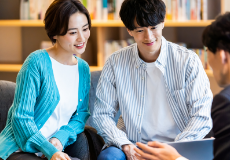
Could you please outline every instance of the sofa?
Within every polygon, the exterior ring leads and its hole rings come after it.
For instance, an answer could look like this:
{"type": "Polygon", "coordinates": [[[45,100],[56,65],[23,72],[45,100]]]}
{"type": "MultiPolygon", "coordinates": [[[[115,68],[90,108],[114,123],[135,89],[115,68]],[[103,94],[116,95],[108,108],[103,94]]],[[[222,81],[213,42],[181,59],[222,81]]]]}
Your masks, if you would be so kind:
{"type": "MultiPolygon", "coordinates": [[[[99,155],[100,151],[104,144],[103,140],[100,136],[96,134],[97,132],[93,127],[93,121],[91,116],[90,116],[86,123],[85,130],[84,132],[78,135],[77,141],[78,141],[80,145],[78,145],[76,149],[78,152],[79,158],[82,160],[96,160],[97,156],[99,155]]],[[[3,130],[6,124],[7,116],[8,111],[11,106],[13,102],[15,89],[16,84],[13,82],[8,81],[0,80],[0,132],[3,130]]],[[[101,71],[97,71],[95,72],[91,72],[91,88],[89,94],[89,107],[91,115],[93,114],[94,108],[95,97],[97,84],[100,76],[101,75],[101,71]]],[[[115,119],[117,123],[120,116],[120,112],[118,112],[115,119]]],[[[68,147],[65,149],[68,150],[68,147]]]]}

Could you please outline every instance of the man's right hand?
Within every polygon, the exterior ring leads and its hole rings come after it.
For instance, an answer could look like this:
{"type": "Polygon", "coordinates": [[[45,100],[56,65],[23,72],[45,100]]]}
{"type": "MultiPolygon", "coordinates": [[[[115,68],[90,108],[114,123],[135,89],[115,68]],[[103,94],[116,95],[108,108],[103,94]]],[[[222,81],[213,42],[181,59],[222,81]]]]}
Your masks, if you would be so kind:
{"type": "Polygon", "coordinates": [[[133,149],[137,147],[136,146],[132,144],[128,144],[126,145],[122,145],[122,151],[126,154],[127,160],[137,160],[136,156],[134,155],[137,154],[135,150],[133,149]]]}
{"type": "Polygon", "coordinates": [[[54,154],[53,155],[51,159],[52,160],[71,160],[67,154],[60,151],[58,152],[57,152],[54,154]]]}

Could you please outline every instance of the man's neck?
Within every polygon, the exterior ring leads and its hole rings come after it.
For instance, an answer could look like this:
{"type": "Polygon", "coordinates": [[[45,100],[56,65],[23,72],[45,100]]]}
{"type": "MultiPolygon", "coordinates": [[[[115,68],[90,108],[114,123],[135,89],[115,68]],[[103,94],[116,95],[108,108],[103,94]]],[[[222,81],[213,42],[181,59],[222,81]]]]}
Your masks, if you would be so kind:
{"type": "Polygon", "coordinates": [[[159,56],[160,55],[161,47],[156,51],[152,52],[150,52],[146,53],[145,51],[145,53],[140,51],[138,48],[138,51],[139,57],[144,61],[148,63],[155,62],[159,56]]]}

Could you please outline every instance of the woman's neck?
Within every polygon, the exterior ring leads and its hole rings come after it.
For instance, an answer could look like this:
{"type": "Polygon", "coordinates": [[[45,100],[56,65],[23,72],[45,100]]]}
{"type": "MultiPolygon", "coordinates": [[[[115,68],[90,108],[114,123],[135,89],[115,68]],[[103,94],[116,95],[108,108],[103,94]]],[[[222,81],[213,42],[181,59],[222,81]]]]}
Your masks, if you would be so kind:
{"type": "Polygon", "coordinates": [[[75,65],[77,64],[77,60],[73,55],[73,54],[68,52],[56,44],[55,45],[45,50],[48,52],[48,53],[50,57],[51,57],[60,63],[66,65],[75,65]]]}

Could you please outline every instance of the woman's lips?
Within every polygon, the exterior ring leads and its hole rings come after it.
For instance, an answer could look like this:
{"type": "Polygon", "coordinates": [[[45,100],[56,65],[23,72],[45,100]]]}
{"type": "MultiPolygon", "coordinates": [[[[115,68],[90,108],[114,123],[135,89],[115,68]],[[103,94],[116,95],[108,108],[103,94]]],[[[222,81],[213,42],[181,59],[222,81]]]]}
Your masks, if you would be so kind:
{"type": "Polygon", "coordinates": [[[82,49],[84,47],[85,43],[84,42],[82,46],[76,46],[76,45],[74,46],[78,49],[82,49]]]}

